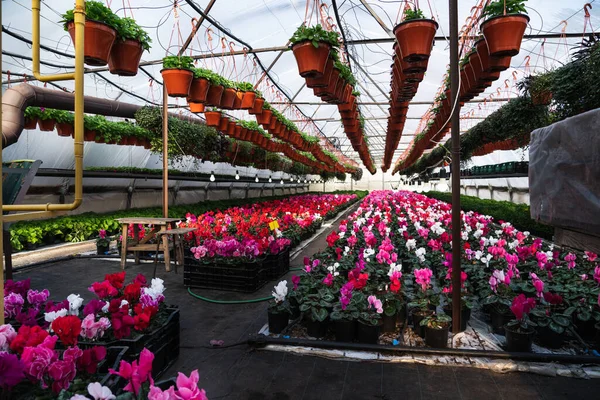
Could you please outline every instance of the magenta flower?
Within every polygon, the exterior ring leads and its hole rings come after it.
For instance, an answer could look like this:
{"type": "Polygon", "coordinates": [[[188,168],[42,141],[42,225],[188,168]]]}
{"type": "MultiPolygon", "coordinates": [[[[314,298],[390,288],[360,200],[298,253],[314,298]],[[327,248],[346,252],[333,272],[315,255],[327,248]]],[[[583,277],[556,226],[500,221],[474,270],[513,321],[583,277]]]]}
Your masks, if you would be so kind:
{"type": "Polygon", "coordinates": [[[0,352],[8,351],[9,346],[12,341],[17,335],[17,334],[11,324],[0,325],[0,352]]]}
{"type": "Polygon", "coordinates": [[[99,236],[101,239],[105,239],[107,236],[107,234],[106,230],[102,229],[100,229],[99,232],[99,236]]]}
{"type": "Polygon", "coordinates": [[[11,293],[4,297],[4,314],[6,319],[14,317],[21,312],[24,304],[24,300],[21,294],[11,293]]]}
{"type": "Polygon", "coordinates": [[[64,390],[68,389],[76,374],[76,369],[75,362],[71,360],[60,360],[52,363],[48,368],[48,373],[49,377],[53,380],[52,387],[52,391],[56,394],[60,393],[64,388],[64,390]]]}
{"type": "Polygon", "coordinates": [[[27,293],[27,301],[33,306],[39,309],[41,305],[45,303],[50,295],[48,290],[46,289],[42,290],[41,292],[34,290],[29,289],[27,293]]]}
{"type": "Polygon", "coordinates": [[[154,354],[145,348],[140,352],[139,363],[137,359],[130,364],[125,361],[121,361],[119,367],[119,372],[109,368],[110,373],[118,375],[127,380],[128,384],[124,388],[125,391],[132,392],[137,396],[142,385],[144,383],[149,380],[151,385],[155,384],[151,376],[152,368],[152,362],[154,358],[154,354]]]}
{"type": "Polygon", "coordinates": [[[587,251],[583,252],[585,253],[584,258],[586,258],[588,261],[593,262],[597,259],[598,255],[592,252],[587,251]]]}
{"type": "Polygon", "coordinates": [[[43,388],[48,387],[43,380],[43,378],[51,364],[55,362],[57,357],[55,353],[52,349],[48,348],[43,345],[40,345],[35,347],[25,347],[22,354],[21,359],[25,366],[24,371],[26,375],[32,379],[41,382],[43,388]]]}
{"type": "Polygon", "coordinates": [[[594,279],[600,286],[600,266],[596,266],[594,270],[594,279]]]}
{"type": "Polygon", "coordinates": [[[421,285],[421,287],[422,291],[426,291],[429,286],[431,282],[431,278],[433,274],[432,270],[428,268],[425,268],[421,269],[415,269],[413,273],[414,273],[415,279],[417,284],[421,285]]]}
{"type": "Polygon", "coordinates": [[[568,262],[568,268],[571,269],[575,268],[576,264],[576,255],[572,253],[568,253],[565,257],[564,259],[568,262]]]}
{"type": "Polygon", "coordinates": [[[183,400],[208,400],[204,390],[198,388],[199,375],[197,370],[193,370],[188,378],[183,373],[179,372],[176,380],[177,388],[178,388],[177,393],[178,397],[183,400]]]}
{"type": "Polygon", "coordinates": [[[25,378],[24,371],[24,364],[20,361],[16,355],[4,352],[0,352],[0,387],[10,389],[15,386],[19,383],[25,378]]]}
{"type": "Polygon", "coordinates": [[[327,273],[329,274],[323,279],[323,283],[327,286],[329,286],[329,287],[333,285],[334,277],[331,273],[327,273]]]}
{"type": "Polygon", "coordinates": [[[533,286],[534,286],[537,292],[537,297],[541,297],[543,296],[544,282],[539,279],[535,273],[531,273],[530,275],[532,279],[533,286]]]}
{"type": "Polygon", "coordinates": [[[293,289],[296,290],[297,290],[298,286],[300,282],[300,277],[296,275],[292,275],[291,280],[293,284],[293,289]]]}

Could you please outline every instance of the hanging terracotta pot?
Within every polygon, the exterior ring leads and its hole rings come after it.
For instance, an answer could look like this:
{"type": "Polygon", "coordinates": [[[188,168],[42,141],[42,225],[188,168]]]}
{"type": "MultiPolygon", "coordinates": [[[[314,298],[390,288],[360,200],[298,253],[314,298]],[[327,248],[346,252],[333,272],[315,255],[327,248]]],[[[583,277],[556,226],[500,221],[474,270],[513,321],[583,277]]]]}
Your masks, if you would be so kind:
{"type": "Polygon", "coordinates": [[[214,107],[220,106],[222,96],[225,89],[222,85],[213,85],[211,84],[207,93],[206,104],[209,106],[216,106],[214,107]]]}
{"type": "Polygon", "coordinates": [[[322,42],[318,42],[318,47],[314,47],[311,41],[305,41],[295,44],[292,48],[298,67],[300,75],[305,78],[317,78],[322,77],[325,69],[331,47],[327,44],[322,42]]]}
{"type": "Polygon", "coordinates": [[[334,60],[329,56],[322,76],[318,78],[306,78],[306,86],[309,88],[326,87],[329,83],[330,78],[334,68],[334,60]]]}
{"type": "Polygon", "coordinates": [[[204,78],[194,78],[192,81],[189,92],[189,99],[188,101],[196,103],[205,103],[207,98],[208,93],[210,86],[210,84],[208,80],[204,78]]]}
{"type": "Polygon", "coordinates": [[[229,121],[228,124],[227,131],[226,133],[230,136],[234,137],[234,136],[236,133],[236,125],[235,121],[229,121]]]}
{"type": "Polygon", "coordinates": [[[237,92],[235,89],[231,88],[226,88],[223,93],[220,104],[219,108],[225,109],[228,110],[232,110],[236,97],[237,92]]]}
{"type": "Polygon", "coordinates": [[[267,109],[263,109],[261,114],[256,114],[256,118],[257,122],[265,127],[269,125],[272,117],[272,111],[267,109]]]}
{"type": "Polygon", "coordinates": [[[66,123],[57,123],[56,125],[56,129],[59,136],[63,136],[65,137],[72,136],[74,132],[74,127],[72,124],[66,123]]]}
{"type": "Polygon", "coordinates": [[[84,132],[84,141],[95,141],[96,133],[96,132],[91,130],[85,129],[84,132]]]}
{"type": "Polygon", "coordinates": [[[230,120],[226,117],[222,117],[218,126],[217,129],[222,132],[226,132],[228,128],[230,120]]]}
{"type": "Polygon", "coordinates": [[[338,109],[340,112],[347,111],[351,111],[355,105],[356,103],[356,96],[351,96],[348,102],[344,104],[345,103],[341,104],[338,105],[338,109]]]}
{"type": "MultiPolygon", "coordinates": [[[[85,63],[92,66],[104,66],[108,63],[112,47],[116,38],[116,31],[109,26],[101,22],[90,20],[86,20],[85,24],[84,35],[85,40],[84,47],[85,63]]],[[[75,26],[74,22],[68,22],[67,29],[75,46],[75,26]]]]}
{"type": "Polygon", "coordinates": [[[205,110],[205,104],[193,102],[188,97],[188,103],[190,110],[190,112],[197,113],[203,113],[205,110]]]}
{"type": "Polygon", "coordinates": [[[39,119],[38,124],[40,130],[43,131],[53,131],[56,123],[54,119],[49,119],[45,120],[39,119]]]}
{"type": "Polygon", "coordinates": [[[144,148],[149,150],[150,149],[152,148],[151,141],[147,139],[145,139],[143,146],[144,148]]]}
{"type": "Polygon", "coordinates": [[[38,123],[38,118],[36,117],[34,118],[25,118],[24,121],[24,125],[23,129],[31,130],[36,128],[38,123]]]}
{"type": "Polygon", "coordinates": [[[420,19],[416,20],[411,20],[401,23],[394,28],[394,34],[396,37],[402,60],[409,62],[416,62],[426,60],[429,58],[432,48],[434,39],[438,26],[437,22],[427,19],[420,19]]]}
{"type": "Polygon", "coordinates": [[[338,69],[334,68],[331,74],[328,85],[325,87],[319,87],[313,89],[314,94],[319,97],[326,96],[332,96],[335,92],[337,86],[338,80],[342,79],[338,69]]]}
{"type": "Polygon", "coordinates": [[[522,39],[530,19],[527,15],[521,14],[515,14],[511,15],[504,15],[491,18],[482,23],[480,28],[485,38],[488,47],[489,53],[491,57],[512,57],[518,54],[520,50],[522,39]]]}
{"type": "Polygon", "coordinates": [[[134,136],[129,136],[131,137],[127,137],[125,142],[124,143],[125,145],[134,146],[135,146],[137,142],[137,138],[134,136]]]}
{"type": "Polygon", "coordinates": [[[217,111],[206,111],[205,113],[206,125],[211,127],[215,127],[215,128],[219,126],[222,115],[221,112],[217,111]]]}
{"type": "MultiPolygon", "coordinates": [[[[234,137],[240,140],[242,140],[243,132],[243,127],[234,123],[234,137]]],[[[231,130],[231,121],[228,129],[231,130]]]]}
{"type": "Polygon", "coordinates": [[[265,102],[264,98],[258,97],[256,97],[253,107],[248,112],[249,114],[254,115],[262,113],[263,109],[264,102],[265,102]]]}
{"type": "Polygon", "coordinates": [[[533,104],[536,105],[549,105],[551,102],[553,97],[553,93],[552,92],[548,90],[544,90],[544,91],[537,92],[535,93],[531,93],[531,99],[533,104]]]}
{"type": "Polygon", "coordinates": [[[275,118],[271,118],[270,125],[269,123],[268,130],[270,131],[274,131],[276,126],[279,121],[275,118]]]}
{"type": "Polygon", "coordinates": [[[193,79],[193,72],[189,70],[185,69],[164,69],[160,71],[163,78],[164,84],[166,86],[168,95],[172,97],[188,97],[190,89],[191,84],[193,79]]]}
{"type": "Polygon", "coordinates": [[[110,52],[108,63],[110,73],[122,76],[133,76],[137,75],[139,64],[144,50],[140,41],[129,39],[124,40],[115,40],[110,52]]]}
{"type": "Polygon", "coordinates": [[[241,109],[248,110],[252,109],[256,100],[257,96],[255,92],[251,91],[250,91],[243,92],[242,102],[241,105],[241,109]]]}

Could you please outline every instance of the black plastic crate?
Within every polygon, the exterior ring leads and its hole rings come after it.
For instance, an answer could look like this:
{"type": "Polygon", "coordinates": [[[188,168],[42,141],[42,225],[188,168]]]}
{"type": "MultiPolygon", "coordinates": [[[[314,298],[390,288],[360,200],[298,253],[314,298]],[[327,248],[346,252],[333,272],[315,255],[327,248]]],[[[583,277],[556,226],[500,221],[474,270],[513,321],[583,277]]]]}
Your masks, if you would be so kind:
{"type": "Polygon", "coordinates": [[[256,291],[266,284],[267,280],[266,269],[261,261],[257,261],[231,264],[221,263],[204,263],[192,258],[186,258],[184,268],[184,285],[188,287],[213,289],[217,290],[232,291],[251,293],[256,291]]]}
{"type": "Polygon", "coordinates": [[[276,255],[271,255],[266,257],[263,262],[263,266],[265,270],[266,279],[271,280],[276,279],[284,275],[289,272],[290,264],[290,250],[289,248],[284,251],[276,255]]]}

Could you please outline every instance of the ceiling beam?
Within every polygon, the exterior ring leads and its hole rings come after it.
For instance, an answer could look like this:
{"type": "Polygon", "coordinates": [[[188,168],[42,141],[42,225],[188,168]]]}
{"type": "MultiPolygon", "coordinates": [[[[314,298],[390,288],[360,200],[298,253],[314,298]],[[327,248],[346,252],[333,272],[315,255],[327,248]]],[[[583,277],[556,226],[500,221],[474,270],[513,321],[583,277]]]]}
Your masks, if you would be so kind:
{"type": "MultiPolygon", "coordinates": [[[[503,98],[481,99],[472,99],[465,104],[474,103],[481,103],[506,102],[512,99],[504,96],[503,98]]],[[[334,103],[329,103],[314,101],[316,102],[294,102],[291,104],[298,105],[327,105],[338,106],[334,103]]],[[[389,106],[389,102],[381,102],[373,101],[371,102],[359,102],[358,105],[373,106],[389,106]]],[[[432,101],[411,101],[408,106],[429,106],[435,103],[432,101]]],[[[275,105],[286,105],[290,102],[270,102],[270,104],[275,105]]]]}

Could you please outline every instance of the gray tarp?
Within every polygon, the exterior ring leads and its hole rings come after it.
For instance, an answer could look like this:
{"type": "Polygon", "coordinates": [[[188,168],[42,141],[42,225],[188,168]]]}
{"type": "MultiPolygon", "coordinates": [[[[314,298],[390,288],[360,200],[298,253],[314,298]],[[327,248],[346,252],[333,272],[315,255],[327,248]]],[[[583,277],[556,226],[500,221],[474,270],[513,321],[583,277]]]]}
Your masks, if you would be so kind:
{"type": "Polygon", "coordinates": [[[600,236],[600,108],[534,131],[531,135],[530,150],[529,179],[531,214],[532,218],[546,224],[600,236]]]}

